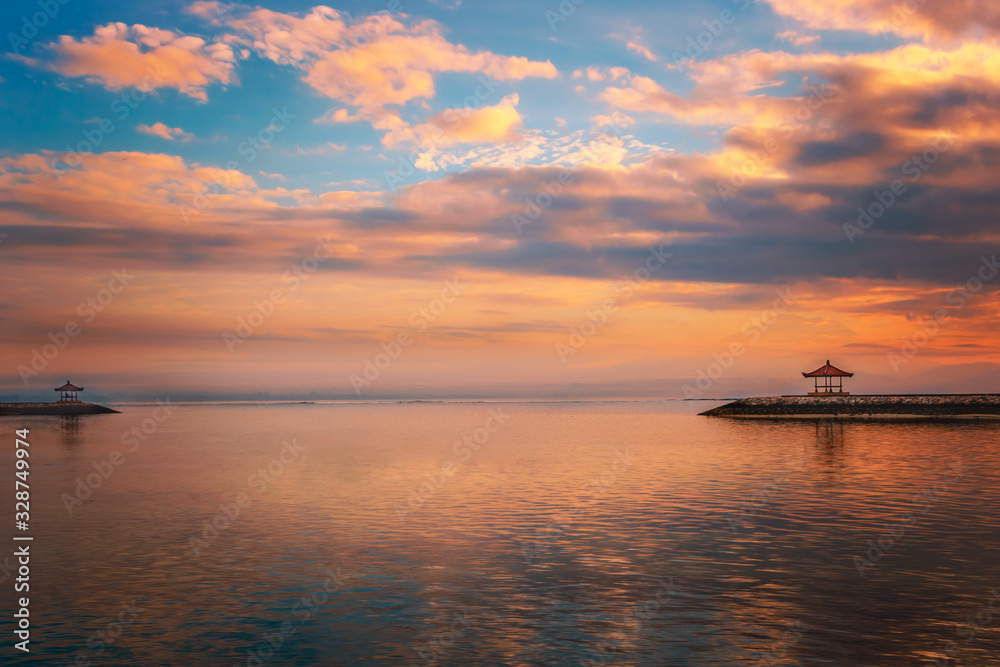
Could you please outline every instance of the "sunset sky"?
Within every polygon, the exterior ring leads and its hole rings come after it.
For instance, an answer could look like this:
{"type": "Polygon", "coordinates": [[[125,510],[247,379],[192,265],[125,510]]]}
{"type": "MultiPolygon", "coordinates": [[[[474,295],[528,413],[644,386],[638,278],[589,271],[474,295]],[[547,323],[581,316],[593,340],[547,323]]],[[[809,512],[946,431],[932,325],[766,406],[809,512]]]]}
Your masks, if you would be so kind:
{"type": "MultiPolygon", "coordinates": [[[[912,0],[728,0],[674,3],[399,0],[318,6],[281,1],[258,6],[209,2],[95,3],[36,0],[6,5],[0,76],[0,342],[2,395],[42,395],[67,379],[104,392],[204,391],[216,396],[262,391],[368,396],[460,390],[470,396],[530,387],[616,386],[670,380],[674,397],[704,372],[699,395],[716,396],[738,377],[742,391],[758,391],[770,377],[806,387],[799,374],[825,362],[905,386],[906,379],[945,366],[1000,361],[996,331],[1000,203],[1000,6],[993,0],[953,3],[912,0]]],[[[958,370],[950,389],[963,390],[958,370]]]]}

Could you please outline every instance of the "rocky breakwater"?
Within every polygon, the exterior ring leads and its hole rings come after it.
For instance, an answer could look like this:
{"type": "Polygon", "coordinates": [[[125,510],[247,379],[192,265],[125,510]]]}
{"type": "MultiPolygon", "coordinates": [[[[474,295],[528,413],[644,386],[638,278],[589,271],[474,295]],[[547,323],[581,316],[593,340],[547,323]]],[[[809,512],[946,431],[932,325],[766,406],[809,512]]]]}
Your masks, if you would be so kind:
{"type": "Polygon", "coordinates": [[[779,396],[744,398],[701,413],[705,416],[745,418],[788,418],[811,419],[837,418],[852,419],[1000,419],[1000,394],[952,394],[948,395],[867,395],[845,396],[779,396]]]}
{"type": "Polygon", "coordinates": [[[82,403],[0,403],[0,416],[39,415],[67,416],[97,414],[105,414],[118,413],[118,411],[98,404],[82,403]]]}

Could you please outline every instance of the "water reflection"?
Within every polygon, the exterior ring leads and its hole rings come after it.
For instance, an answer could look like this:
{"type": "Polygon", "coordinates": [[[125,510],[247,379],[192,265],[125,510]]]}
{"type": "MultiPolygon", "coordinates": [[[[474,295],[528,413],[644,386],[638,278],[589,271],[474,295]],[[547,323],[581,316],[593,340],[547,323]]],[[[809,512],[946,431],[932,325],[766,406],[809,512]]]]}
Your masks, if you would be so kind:
{"type": "MultiPolygon", "coordinates": [[[[440,404],[377,406],[185,406],[107,476],[86,502],[68,511],[61,496],[103,468],[130,419],[50,420],[32,430],[32,481],[40,473],[31,513],[45,547],[31,561],[48,579],[31,601],[50,664],[70,664],[80,657],[104,664],[254,665],[280,643],[264,665],[509,665],[601,664],[724,667],[735,665],[914,665],[938,653],[955,636],[954,625],[980,609],[999,580],[1000,429],[995,425],[888,424],[860,422],[722,421],[666,412],[662,406],[517,406],[509,422],[433,490],[416,511],[401,516],[394,508],[457,457],[454,442],[483,423],[485,406],[440,404]],[[853,563],[902,514],[917,511],[920,517],[862,577],[853,563]],[[98,658],[86,643],[134,599],[142,612],[98,658]],[[304,449],[303,464],[289,465],[262,487],[249,484],[293,436],[304,449]],[[912,498],[941,479],[950,459],[961,455],[969,470],[920,510],[912,498]],[[554,520],[562,521],[529,565],[520,547],[554,520]],[[327,571],[343,571],[345,584],[334,592],[323,589],[327,571]],[[599,483],[621,450],[632,463],[599,483]],[[213,536],[200,556],[192,555],[191,538],[213,536]],[[236,513],[237,496],[251,497],[236,513]]],[[[962,667],[984,667],[1000,650],[1000,633],[983,631],[961,652],[962,667]]]]}
{"type": "Polygon", "coordinates": [[[81,440],[81,417],[77,415],[65,416],[60,417],[60,444],[68,450],[73,451],[79,447],[81,440]]]}
{"type": "Polygon", "coordinates": [[[817,420],[815,427],[816,431],[816,447],[824,464],[830,467],[840,467],[844,465],[845,432],[845,424],[843,420],[831,419],[817,420]]]}

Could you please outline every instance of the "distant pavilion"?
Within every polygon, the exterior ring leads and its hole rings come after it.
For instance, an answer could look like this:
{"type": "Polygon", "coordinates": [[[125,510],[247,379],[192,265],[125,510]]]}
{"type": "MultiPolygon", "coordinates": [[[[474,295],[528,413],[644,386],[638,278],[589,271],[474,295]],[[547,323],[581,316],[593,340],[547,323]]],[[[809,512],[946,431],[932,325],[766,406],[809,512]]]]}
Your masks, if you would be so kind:
{"type": "Polygon", "coordinates": [[[814,371],[808,373],[802,372],[804,378],[814,378],[814,391],[807,394],[811,396],[838,395],[846,396],[851,394],[843,390],[843,377],[853,377],[854,373],[846,372],[831,365],[828,359],[825,365],[814,371]]]}
{"type": "Polygon", "coordinates": [[[78,392],[82,391],[84,388],[75,386],[67,380],[66,384],[53,390],[60,392],[60,397],[58,402],[63,403],[71,402],[76,403],[80,402],[78,396],[78,392]]]}

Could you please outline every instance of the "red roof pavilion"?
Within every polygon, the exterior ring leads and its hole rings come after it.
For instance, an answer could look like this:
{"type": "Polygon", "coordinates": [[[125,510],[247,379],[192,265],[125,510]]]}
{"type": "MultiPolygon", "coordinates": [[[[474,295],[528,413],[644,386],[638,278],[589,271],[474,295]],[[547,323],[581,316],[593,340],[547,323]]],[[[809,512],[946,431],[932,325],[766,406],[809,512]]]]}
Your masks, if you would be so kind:
{"type": "Polygon", "coordinates": [[[847,377],[853,377],[854,373],[844,371],[836,367],[831,365],[828,359],[825,365],[814,371],[808,373],[804,372],[801,374],[806,378],[814,377],[814,391],[809,393],[809,395],[849,395],[849,392],[843,392],[842,378],[847,377]],[[839,379],[835,385],[833,378],[839,379]],[[820,378],[824,378],[821,386],[820,382],[820,378]]]}
{"type": "Polygon", "coordinates": [[[66,384],[53,390],[61,392],[60,395],[59,402],[79,402],[77,392],[81,391],[85,388],[75,386],[67,380],[66,384]]]}

